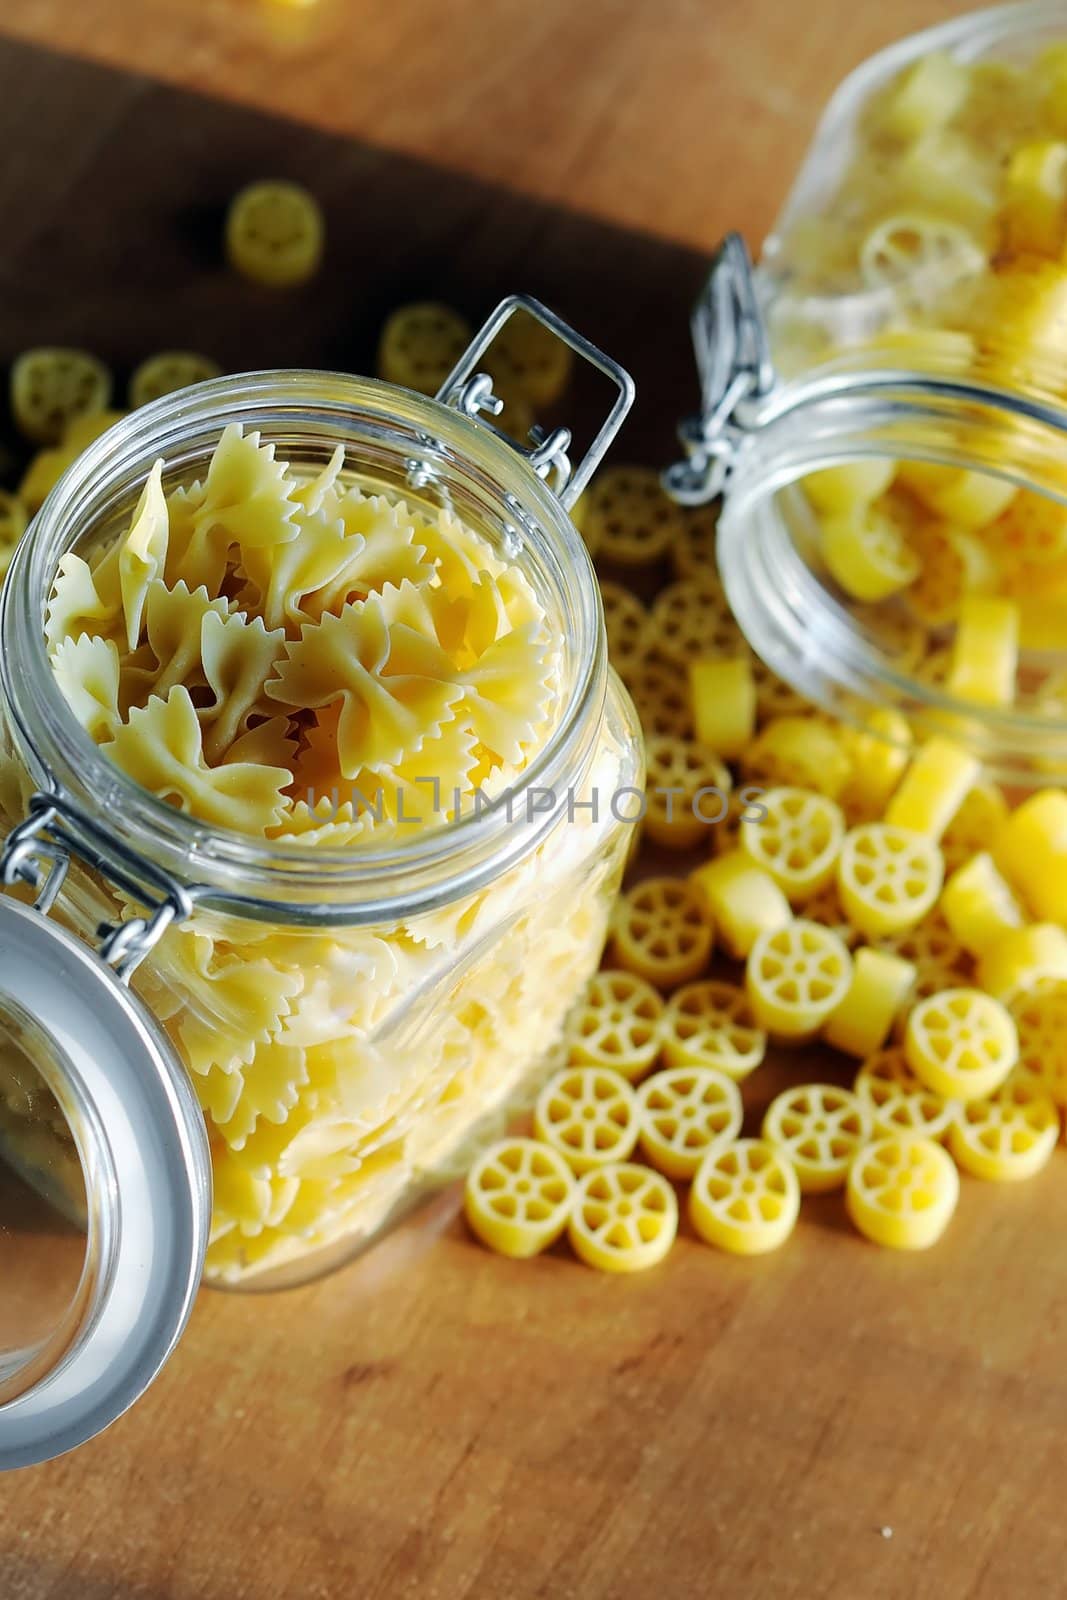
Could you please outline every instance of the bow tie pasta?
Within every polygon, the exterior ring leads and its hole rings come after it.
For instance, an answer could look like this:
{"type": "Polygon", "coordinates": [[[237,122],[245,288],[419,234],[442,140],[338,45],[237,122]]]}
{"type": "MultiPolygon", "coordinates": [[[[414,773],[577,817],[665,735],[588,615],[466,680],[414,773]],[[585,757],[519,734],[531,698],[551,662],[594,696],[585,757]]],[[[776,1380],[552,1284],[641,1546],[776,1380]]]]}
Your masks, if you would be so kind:
{"type": "MultiPolygon", "coordinates": [[[[563,659],[560,638],[524,571],[453,514],[361,487],[344,469],[343,448],[316,474],[296,472],[256,435],[231,426],[221,436],[203,480],[166,488],[164,462],[153,468],[126,533],[110,546],[69,553],[61,562],[46,613],[46,637],[57,682],[75,718],[109,758],[143,788],[209,826],[239,831],[287,849],[363,852],[442,826],[502,793],[544,748],[563,711],[563,659]]],[[[134,981],[189,1069],[211,1132],[216,1208],[207,1274],[233,1282],[370,1236],[418,1192],[465,1169],[478,1139],[497,1134],[517,1094],[536,1095],[535,1073],[599,957],[628,832],[591,807],[481,891],[385,928],[287,928],[201,911],[168,932],[134,981]]],[[[68,892],[86,929],[125,909],[76,867],[68,892]]],[[[630,782],[632,754],[603,738],[587,786],[630,782]]]]}
{"type": "Polygon", "coordinates": [[[396,796],[421,780],[436,779],[443,805],[418,811],[421,826],[448,820],[488,779],[517,776],[545,742],[560,701],[560,654],[543,609],[522,573],[455,517],[414,509],[343,480],[341,450],[316,478],[299,477],[266,443],[233,425],[224,431],[203,481],[164,493],[161,462],[154,467],[125,537],[88,560],[72,552],[61,563],[48,610],[47,634],[61,688],[82,724],[120,767],[153,793],[206,822],[266,837],[301,835],[323,799],[370,813],[359,837],[369,844],[396,821],[396,796]],[[248,760],[248,740],[266,729],[257,746],[274,760],[248,760]]]}

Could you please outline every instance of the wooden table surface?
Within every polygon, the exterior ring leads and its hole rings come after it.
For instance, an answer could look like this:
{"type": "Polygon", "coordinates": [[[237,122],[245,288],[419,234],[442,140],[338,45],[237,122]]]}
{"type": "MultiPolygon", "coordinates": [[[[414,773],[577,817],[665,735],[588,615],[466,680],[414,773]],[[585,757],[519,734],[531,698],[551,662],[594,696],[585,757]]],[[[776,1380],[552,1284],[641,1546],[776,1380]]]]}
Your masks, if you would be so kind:
{"type": "MultiPolygon", "coordinates": [[[[597,1276],[559,1250],[530,1265],[495,1260],[468,1240],[449,1195],[346,1270],[307,1289],[269,1297],[202,1294],[180,1350],[148,1397],[106,1435],[69,1458],[7,1478],[0,1493],[0,1597],[13,1600],[645,1600],[1005,1600],[1061,1593],[1067,1382],[1063,1237],[1067,1228],[1067,1160],[1059,1156],[1042,1177],[1013,1191],[967,1181],[948,1242],[916,1260],[874,1250],[848,1229],[838,1198],[808,1204],[789,1248],[761,1262],[719,1256],[685,1236],[662,1268],[632,1282],[597,1276]]],[[[875,7],[837,0],[785,8],[779,0],[454,0],[446,7],[410,0],[284,13],[244,0],[21,0],[0,19],[0,89],[0,361],[38,340],[89,342],[122,371],[160,343],[192,343],[236,366],[302,360],[368,368],[382,315],[400,300],[435,291],[475,315],[516,284],[543,293],[632,365],[642,390],[626,451],[662,461],[689,382],[684,317],[709,248],[728,225],[757,240],[772,219],[835,79],[889,37],[962,8],[925,0],[875,7]],[[217,218],[234,187],[263,171],[292,173],[317,187],[329,215],[332,253],[311,291],[282,299],[236,284],[217,261],[217,218]]],[[[753,1110],[785,1079],[760,1074],[753,1110]]]]}

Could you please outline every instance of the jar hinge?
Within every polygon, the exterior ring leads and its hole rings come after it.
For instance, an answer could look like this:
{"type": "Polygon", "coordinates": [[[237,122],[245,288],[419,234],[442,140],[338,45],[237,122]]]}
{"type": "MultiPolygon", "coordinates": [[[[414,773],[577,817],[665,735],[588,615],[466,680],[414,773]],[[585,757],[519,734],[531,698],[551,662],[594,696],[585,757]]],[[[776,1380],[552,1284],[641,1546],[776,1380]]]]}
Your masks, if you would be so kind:
{"type": "Polygon", "coordinates": [[[664,471],[662,482],[670,497],[685,505],[702,505],[723,491],[742,441],[751,431],[754,423],[746,417],[746,402],[764,399],[776,383],[750,255],[740,234],[729,234],[721,245],[691,316],[691,334],[701,386],[701,413],[682,422],[678,433],[687,457],[664,471]]]}
{"type": "Polygon", "coordinates": [[[437,394],[437,400],[492,428],[481,414],[499,415],[505,402],[493,392],[493,378],[476,368],[506,323],[517,311],[525,311],[613,381],[618,391],[616,401],[582,461],[574,468],[569,455],[572,438],[571,430],[561,426],[548,432],[536,425],[530,432],[531,447],[526,447],[498,429],[492,429],[523,457],[538,476],[549,482],[567,510],[572,507],[608,449],[633,403],[636,388],[629,372],[537,300],[525,295],[511,295],[500,303],[481,328],[437,394]]]}
{"type": "Polygon", "coordinates": [[[38,792],[29,802],[27,818],[13,829],[0,848],[0,885],[11,887],[23,882],[36,893],[35,908],[46,917],[55,906],[74,856],[145,906],[146,914],[117,925],[103,924],[97,930],[99,955],[125,984],[170,927],[191,916],[199,891],[184,886],[109,835],[64,794],[38,792]]]}

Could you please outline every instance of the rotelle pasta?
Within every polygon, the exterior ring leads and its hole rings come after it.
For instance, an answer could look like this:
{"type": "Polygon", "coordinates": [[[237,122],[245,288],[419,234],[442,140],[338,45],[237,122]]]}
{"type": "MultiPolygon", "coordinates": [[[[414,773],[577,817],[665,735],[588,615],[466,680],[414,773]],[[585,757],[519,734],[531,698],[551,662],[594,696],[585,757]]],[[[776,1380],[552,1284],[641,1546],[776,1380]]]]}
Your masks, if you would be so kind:
{"type": "MultiPolygon", "coordinates": [[[[109,758],[144,789],[206,824],[293,848],[353,852],[401,844],[498,798],[544,749],[564,710],[563,649],[525,573],[450,511],[408,503],[346,473],[343,448],[315,475],[291,469],[270,444],[234,425],[222,432],[202,481],[169,484],[164,461],[152,468],[130,523],[118,541],[68,552],[58,569],[44,623],[53,672],[72,713],[109,758]]],[[[479,891],[385,926],[285,928],[203,910],[169,930],[133,981],[189,1068],[211,1132],[216,1202],[207,1275],[232,1282],[375,1232],[414,1192],[466,1168],[476,1139],[498,1129],[531,1070],[559,1036],[567,1011],[598,962],[626,841],[608,817],[576,806],[568,826],[479,891]],[[415,1002],[438,991],[431,1013],[415,1002]]],[[[87,926],[114,912],[113,896],[76,868],[67,915],[87,926]]],[[[620,744],[602,739],[584,791],[628,781],[620,744]]]]}

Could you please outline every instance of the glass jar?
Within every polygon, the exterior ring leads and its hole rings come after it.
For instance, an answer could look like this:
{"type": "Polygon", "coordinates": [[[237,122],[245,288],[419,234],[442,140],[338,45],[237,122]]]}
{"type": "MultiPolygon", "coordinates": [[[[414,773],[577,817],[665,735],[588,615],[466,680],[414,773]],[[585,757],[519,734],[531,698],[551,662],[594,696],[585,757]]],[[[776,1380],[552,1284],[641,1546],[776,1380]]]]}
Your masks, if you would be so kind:
{"type": "Polygon", "coordinates": [[[85,1255],[69,1305],[44,1335],[0,1338],[0,1466],[22,1464],[69,1448],[105,1425],[142,1391],[179,1337],[198,1281],[266,1287],[295,1282],[349,1257],[422,1196],[453,1179],[536,1091],[568,1010],[597,965],[630,837],[626,792],[642,792],[642,748],[634,708],[607,663],[599,595],[584,544],[566,513],[632,401],[630,378],[535,302],[512,297],[485,326],[437,401],[352,376],[280,371],[214,381],[153,404],[116,425],[68,470],[17,552],[2,599],[0,730],[0,865],[14,896],[0,900],[0,1147],[30,1196],[48,1195],[85,1255]],[[563,646],[563,691],[557,724],[528,770],[469,814],[358,854],[283,845],[208,826],[149,794],[100,753],[59,693],[41,624],[61,556],[126,525],[152,463],[162,457],[169,485],[200,475],[225,425],[252,427],[309,478],[344,444],[348,477],[417,507],[446,508],[521,567],[563,646]],[[494,401],[476,362],[507,316],[521,304],[615,380],[620,395],[590,454],[571,475],[565,430],[518,448],[476,414],[494,401]]]}
{"type": "MultiPolygon", "coordinates": [[[[736,235],[725,242],[693,315],[693,337],[702,383],[702,413],[681,426],[688,459],[665,473],[665,485],[684,504],[726,493],[717,546],[721,574],[739,624],[767,665],[811,701],[848,721],[867,723],[877,707],[879,729],[945,734],[980,757],[989,776],[1013,786],[1062,785],[1067,777],[1067,549],[1019,552],[1021,514],[1067,502],[1067,276],[1059,230],[1067,221],[1067,71],[1067,15],[1061,5],[1040,0],[964,17],[899,43],[865,64],[839,88],[756,271],[736,235]],[[1009,598],[1017,614],[1015,692],[982,703],[959,689],[953,666],[962,599],[970,593],[1009,598]],[[869,593],[830,546],[830,536],[852,542],[879,518],[908,561],[907,572],[869,593]],[[943,601],[946,566],[957,588],[943,601]]],[[[1038,520],[1067,530],[1067,515],[1038,510],[1038,520]]]]}

